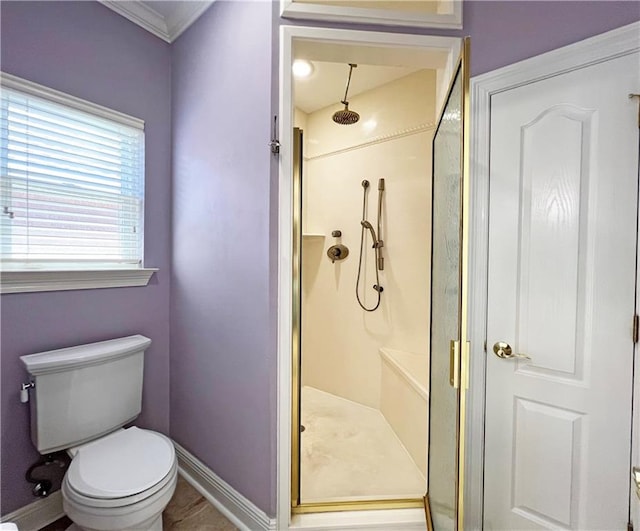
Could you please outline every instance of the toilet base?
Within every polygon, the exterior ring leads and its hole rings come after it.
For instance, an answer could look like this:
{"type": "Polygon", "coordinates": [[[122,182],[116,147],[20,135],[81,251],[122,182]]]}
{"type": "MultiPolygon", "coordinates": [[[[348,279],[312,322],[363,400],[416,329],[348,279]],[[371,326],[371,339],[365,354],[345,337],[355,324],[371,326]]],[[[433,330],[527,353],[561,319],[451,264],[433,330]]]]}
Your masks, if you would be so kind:
{"type": "Polygon", "coordinates": [[[66,475],[62,485],[63,503],[63,509],[65,513],[74,523],[76,527],[70,527],[67,531],[122,531],[126,530],[145,531],[163,531],[162,514],[174,494],[177,482],[177,462],[174,462],[171,471],[158,485],[158,489],[148,496],[141,499],[135,500],[131,497],[124,499],[130,503],[126,505],[119,505],[123,500],[105,500],[84,498],[69,487],[66,475]],[[104,506],[107,501],[112,506],[104,506]]]}

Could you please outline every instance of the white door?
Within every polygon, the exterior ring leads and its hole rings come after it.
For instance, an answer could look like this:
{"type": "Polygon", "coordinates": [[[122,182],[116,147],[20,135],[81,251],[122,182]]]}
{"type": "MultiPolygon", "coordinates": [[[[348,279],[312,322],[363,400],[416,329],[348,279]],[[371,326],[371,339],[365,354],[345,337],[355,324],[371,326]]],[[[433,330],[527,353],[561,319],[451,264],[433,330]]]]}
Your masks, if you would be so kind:
{"type": "Polygon", "coordinates": [[[633,358],[632,325],[635,286],[638,159],[638,106],[627,94],[640,91],[639,74],[640,57],[638,52],[493,95],[491,102],[490,217],[486,406],[485,493],[484,525],[486,530],[561,529],[625,530],[628,519],[633,358]],[[498,357],[492,350],[496,342],[508,343],[513,353],[529,355],[531,359],[498,357]]]}

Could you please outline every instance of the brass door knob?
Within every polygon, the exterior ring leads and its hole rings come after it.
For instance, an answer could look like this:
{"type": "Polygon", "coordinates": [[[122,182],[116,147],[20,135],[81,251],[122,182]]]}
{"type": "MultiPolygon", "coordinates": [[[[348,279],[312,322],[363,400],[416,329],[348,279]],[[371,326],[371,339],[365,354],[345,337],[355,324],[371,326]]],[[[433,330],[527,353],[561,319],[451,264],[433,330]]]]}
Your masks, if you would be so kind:
{"type": "Polygon", "coordinates": [[[502,359],[525,359],[532,360],[529,356],[525,354],[514,353],[512,348],[509,344],[505,342],[500,341],[493,344],[493,351],[496,356],[502,359]]]}

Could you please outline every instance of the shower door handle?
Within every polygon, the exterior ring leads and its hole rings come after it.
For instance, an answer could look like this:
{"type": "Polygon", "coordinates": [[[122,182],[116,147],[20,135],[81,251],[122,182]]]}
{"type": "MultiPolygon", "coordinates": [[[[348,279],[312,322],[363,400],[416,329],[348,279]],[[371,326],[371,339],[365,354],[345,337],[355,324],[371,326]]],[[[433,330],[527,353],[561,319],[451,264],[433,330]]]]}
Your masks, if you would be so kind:
{"type": "Polygon", "coordinates": [[[450,384],[454,389],[458,389],[460,386],[460,342],[457,340],[450,340],[450,376],[449,378],[450,384]]]}

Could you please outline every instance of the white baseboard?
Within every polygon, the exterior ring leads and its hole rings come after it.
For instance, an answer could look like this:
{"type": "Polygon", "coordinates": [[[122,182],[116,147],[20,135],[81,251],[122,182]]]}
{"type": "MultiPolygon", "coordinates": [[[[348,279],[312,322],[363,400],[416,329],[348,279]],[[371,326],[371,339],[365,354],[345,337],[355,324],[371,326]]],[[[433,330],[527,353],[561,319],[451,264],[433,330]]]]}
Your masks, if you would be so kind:
{"type": "Polygon", "coordinates": [[[10,522],[15,523],[20,531],[36,531],[63,517],[64,515],[62,504],[62,494],[59,489],[48,496],[49,497],[39,499],[13,512],[3,516],[0,520],[2,522],[10,522]]]}
{"type": "Polygon", "coordinates": [[[179,474],[197,490],[228,519],[241,530],[254,531],[276,531],[276,518],[271,518],[254,504],[220,478],[203,463],[181,446],[174,442],[178,459],[179,474]]]}
{"type": "MultiPolygon", "coordinates": [[[[259,508],[225,482],[195,457],[178,444],[174,442],[178,459],[180,474],[229,520],[241,530],[254,531],[273,531],[277,530],[275,518],[271,519],[259,508]]],[[[10,522],[15,523],[20,531],[37,531],[64,516],[61,491],[56,491],[46,498],[40,499],[0,518],[0,522],[10,522]]]]}

